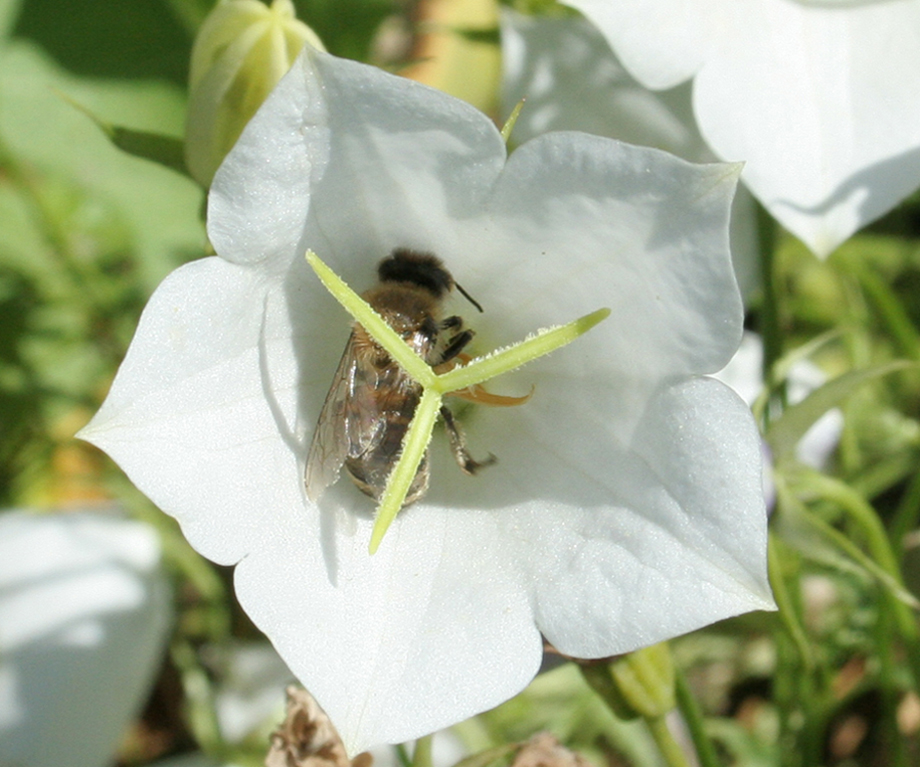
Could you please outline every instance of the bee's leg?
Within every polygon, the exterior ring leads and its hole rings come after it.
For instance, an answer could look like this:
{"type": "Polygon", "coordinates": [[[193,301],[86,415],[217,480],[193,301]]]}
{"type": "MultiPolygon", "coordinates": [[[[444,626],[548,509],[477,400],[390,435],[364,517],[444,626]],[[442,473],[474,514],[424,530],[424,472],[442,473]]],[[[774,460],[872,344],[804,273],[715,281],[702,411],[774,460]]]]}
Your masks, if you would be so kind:
{"type": "Polygon", "coordinates": [[[457,357],[473,338],[475,334],[473,330],[466,329],[451,338],[441,354],[441,364],[457,357]]]}
{"type": "Polygon", "coordinates": [[[464,472],[471,475],[475,475],[479,469],[495,464],[497,460],[494,455],[490,454],[482,461],[477,461],[473,459],[466,447],[464,435],[459,425],[454,418],[452,413],[446,406],[442,406],[439,411],[445,423],[451,449],[457,463],[464,472]]]}
{"type": "Polygon", "coordinates": [[[441,330],[456,330],[462,327],[463,321],[461,317],[457,315],[453,315],[440,321],[439,325],[441,330]]]}

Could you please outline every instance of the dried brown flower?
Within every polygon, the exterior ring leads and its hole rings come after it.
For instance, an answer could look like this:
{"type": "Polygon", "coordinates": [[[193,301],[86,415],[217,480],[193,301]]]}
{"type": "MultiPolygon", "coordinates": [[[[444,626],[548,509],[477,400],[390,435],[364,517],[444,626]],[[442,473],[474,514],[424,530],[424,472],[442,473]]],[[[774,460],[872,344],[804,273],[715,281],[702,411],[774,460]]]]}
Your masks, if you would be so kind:
{"type": "Polygon", "coordinates": [[[344,746],[337,732],[326,715],[306,690],[291,686],[287,688],[287,710],[285,719],[272,735],[270,748],[265,760],[265,767],[371,767],[373,759],[369,753],[361,753],[352,760],[348,759],[344,746]]]}
{"type": "Polygon", "coordinates": [[[511,767],[591,767],[591,763],[586,758],[562,745],[551,733],[542,732],[535,735],[519,750],[512,763],[511,767]]]}

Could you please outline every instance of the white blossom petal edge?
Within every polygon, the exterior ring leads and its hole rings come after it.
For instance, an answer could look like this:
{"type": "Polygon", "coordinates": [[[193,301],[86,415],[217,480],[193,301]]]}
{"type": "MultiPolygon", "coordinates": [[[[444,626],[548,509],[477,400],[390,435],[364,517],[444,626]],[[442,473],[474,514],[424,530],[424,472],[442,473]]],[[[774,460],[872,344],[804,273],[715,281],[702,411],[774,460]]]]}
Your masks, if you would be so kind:
{"type": "MultiPolygon", "coordinates": [[[[700,134],[693,115],[691,81],[686,81],[669,90],[651,91],[634,79],[617,59],[605,37],[588,19],[575,15],[562,17],[525,15],[506,7],[501,12],[502,68],[502,115],[505,120],[523,98],[527,101],[514,125],[512,139],[520,142],[552,130],[578,130],[664,150],[691,162],[706,163],[717,159],[700,134]]],[[[736,276],[744,298],[753,294],[761,280],[755,205],[745,186],[738,187],[733,203],[731,226],[731,249],[736,276]]]]}
{"type": "Polygon", "coordinates": [[[540,667],[542,632],[561,652],[597,658],[634,649],[731,615],[774,606],[766,577],[766,516],[761,492],[759,438],[747,408],[726,386],[703,376],[724,367],[740,341],[742,312],[728,253],[727,216],[739,169],[730,165],[694,166],[658,151],[575,133],[547,134],[506,155],[501,135],[485,116],[452,97],[365,66],[308,50],[265,102],[215,177],[210,199],[209,232],[219,256],[188,264],[167,278],[151,299],[106,403],[82,435],[109,452],[144,492],[178,520],[195,548],[218,563],[235,564],[238,599],[336,724],[349,751],[420,736],[492,707],[523,689],[540,667]],[[302,478],[305,455],[316,419],[348,335],[348,317],[311,273],[302,256],[309,247],[359,291],[373,283],[375,263],[397,246],[436,252],[486,312],[473,318],[461,298],[446,309],[469,314],[481,353],[607,305],[612,317],[573,344],[491,384],[492,390],[521,395],[536,386],[531,402],[512,409],[471,408],[461,414],[473,453],[495,452],[500,463],[474,478],[460,474],[440,433],[431,447],[433,481],[428,496],[400,514],[374,557],[367,554],[374,505],[344,478],[325,493],[319,507],[306,501],[302,478]]]}
{"type": "Polygon", "coordinates": [[[647,87],[662,90],[693,77],[694,110],[701,133],[719,158],[745,161],[744,182],[776,218],[822,258],[861,227],[885,213],[920,185],[920,90],[913,74],[920,66],[920,0],[862,1],[747,0],[564,0],[596,23],[630,73],[647,87]]]}
{"type": "Polygon", "coordinates": [[[0,512],[0,765],[94,767],[111,764],[128,724],[144,703],[165,649],[172,620],[172,598],[162,566],[159,540],[153,527],[112,514],[75,511],[64,513],[31,513],[24,511],[0,512]]]}

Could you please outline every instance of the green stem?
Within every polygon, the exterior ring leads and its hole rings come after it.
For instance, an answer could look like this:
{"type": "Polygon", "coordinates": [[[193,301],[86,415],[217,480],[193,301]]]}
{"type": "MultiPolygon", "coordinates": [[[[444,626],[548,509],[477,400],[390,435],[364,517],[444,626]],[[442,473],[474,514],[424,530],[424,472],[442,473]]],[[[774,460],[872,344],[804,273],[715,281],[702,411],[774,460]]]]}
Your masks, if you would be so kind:
{"type": "Polygon", "coordinates": [[[411,767],[411,759],[409,756],[405,743],[401,743],[394,746],[398,763],[400,767],[411,767]]]}
{"type": "Polygon", "coordinates": [[[644,719],[657,746],[668,767],[691,767],[685,754],[668,729],[665,716],[644,719]]]}
{"type": "Polygon", "coordinates": [[[896,555],[899,559],[903,559],[904,548],[903,541],[908,532],[916,528],[920,519],[920,471],[915,471],[896,509],[891,523],[889,536],[896,555]]]}
{"type": "Polygon", "coordinates": [[[720,767],[713,744],[705,731],[705,725],[702,712],[681,668],[675,666],[675,688],[677,703],[686,723],[697,754],[700,767],[720,767]]]}
{"type": "Polygon", "coordinates": [[[918,606],[916,598],[905,589],[898,576],[892,574],[872,556],[866,553],[846,535],[809,510],[805,510],[801,520],[826,539],[886,588],[886,592],[894,595],[896,603],[907,605],[914,607],[918,606]]]}
{"type": "Polygon", "coordinates": [[[778,608],[779,616],[797,652],[802,667],[810,674],[815,664],[810,644],[804,629],[799,620],[782,571],[782,565],[779,555],[780,542],[776,535],[770,532],[768,548],[768,564],[769,578],[774,597],[778,608]]]}
{"type": "Polygon", "coordinates": [[[412,760],[412,767],[433,767],[432,755],[433,735],[427,735],[417,740],[416,742],[412,760]]]}
{"type": "MultiPolygon", "coordinates": [[[[818,472],[808,472],[809,485],[817,491],[821,498],[831,501],[846,511],[848,515],[856,524],[871,556],[873,566],[869,569],[873,572],[880,570],[884,575],[879,578],[905,601],[916,606],[916,601],[903,586],[898,560],[884,527],[873,507],[864,498],[843,482],[818,472]]],[[[848,540],[848,550],[856,546],[848,540]]]]}
{"type": "Polygon", "coordinates": [[[175,639],[171,645],[170,654],[173,662],[179,672],[186,705],[185,715],[190,729],[198,745],[205,754],[222,762],[225,749],[217,717],[215,694],[208,675],[199,662],[196,652],[191,643],[184,639],[175,639]]]}
{"type": "Polygon", "coordinates": [[[881,584],[886,587],[883,592],[888,608],[892,611],[896,625],[903,639],[906,658],[912,674],[914,690],[920,691],[920,634],[912,607],[917,606],[917,600],[903,585],[898,559],[883,526],[874,509],[866,500],[844,483],[822,474],[815,472],[809,474],[809,478],[822,498],[835,503],[845,510],[860,529],[860,535],[864,540],[869,552],[869,557],[845,535],[810,513],[804,515],[808,522],[817,528],[843,551],[877,577],[881,584]]]}
{"type": "Polygon", "coordinates": [[[920,360],[920,334],[898,298],[887,283],[881,279],[875,271],[866,267],[862,259],[851,258],[847,260],[847,265],[852,273],[854,273],[874,309],[902,354],[909,359],[920,360]]]}
{"type": "MultiPolygon", "coordinates": [[[[758,327],[763,343],[763,373],[768,390],[773,391],[776,384],[774,377],[774,365],[783,356],[783,336],[780,324],[779,291],[777,289],[777,281],[775,253],[776,245],[776,222],[761,204],[756,205],[759,240],[762,291],[763,297],[758,327]]],[[[768,405],[765,416],[770,419],[772,406],[768,405]]],[[[781,390],[780,397],[784,400],[784,394],[781,390]]]]}
{"type": "Polygon", "coordinates": [[[895,634],[892,611],[880,608],[875,626],[875,644],[878,653],[880,690],[882,702],[882,739],[886,762],[889,767],[906,767],[905,753],[903,740],[900,736],[897,718],[897,712],[901,691],[896,679],[897,675],[897,666],[894,655],[895,634]]]}

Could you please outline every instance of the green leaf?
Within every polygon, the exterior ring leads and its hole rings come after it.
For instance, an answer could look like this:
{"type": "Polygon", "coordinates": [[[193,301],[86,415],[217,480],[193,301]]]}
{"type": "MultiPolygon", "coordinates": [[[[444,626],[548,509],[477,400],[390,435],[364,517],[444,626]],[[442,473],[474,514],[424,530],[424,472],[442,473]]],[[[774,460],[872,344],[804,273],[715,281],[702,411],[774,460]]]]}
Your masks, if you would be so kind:
{"type": "Polygon", "coordinates": [[[497,46],[500,44],[500,30],[496,27],[485,29],[480,29],[469,27],[452,27],[450,31],[469,42],[478,43],[489,44],[497,46]]]}
{"type": "Polygon", "coordinates": [[[165,135],[133,130],[117,126],[105,125],[97,121],[116,146],[129,154],[156,162],[177,172],[190,177],[185,166],[183,141],[177,138],[165,135]]]}
{"type": "Polygon", "coordinates": [[[64,93],[57,91],[60,97],[90,118],[106,135],[115,146],[131,155],[155,162],[190,178],[184,159],[184,142],[178,138],[162,134],[132,129],[114,125],[97,116],[89,109],[64,93]]]}
{"type": "MultiPolygon", "coordinates": [[[[915,611],[920,605],[917,599],[904,588],[892,556],[888,551],[883,564],[878,551],[872,551],[873,556],[868,555],[842,532],[816,514],[803,503],[795,492],[784,490],[784,483],[777,482],[777,490],[782,510],[779,520],[779,530],[784,539],[799,550],[803,556],[842,571],[861,572],[873,579],[889,591],[894,598],[915,611]]],[[[816,472],[804,476],[819,477],[816,472]]]]}
{"type": "Polygon", "coordinates": [[[20,7],[20,0],[0,0],[0,42],[6,39],[9,35],[19,13],[20,7]]]}
{"type": "Polygon", "coordinates": [[[803,401],[786,409],[781,416],[767,427],[766,438],[777,463],[791,456],[796,445],[810,427],[826,412],[836,406],[865,383],[896,371],[918,367],[917,363],[906,361],[895,361],[880,366],[848,372],[828,382],[813,392],[803,401]]]}
{"type": "Polygon", "coordinates": [[[23,3],[14,34],[35,41],[60,65],[74,74],[96,78],[125,81],[136,78],[151,81],[170,82],[183,88],[187,81],[191,33],[174,11],[174,3],[146,0],[116,3],[74,2],[70,0],[29,0],[23,3]]]}
{"type": "Polygon", "coordinates": [[[625,719],[640,717],[654,719],[664,716],[676,706],[674,663],[668,643],[658,643],[618,657],[608,662],[594,663],[581,666],[582,673],[590,685],[604,700],[616,715],[625,719]]]}
{"type": "MultiPolygon", "coordinates": [[[[114,150],[106,134],[57,94],[62,91],[96,113],[109,116],[138,130],[182,135],[185,117],[185,96],[175,87],[163,82],[93,81],[64,74],[36,45],[13,37],[0,51],[0,132],[8,154],[42,188],[63,186],[78,203],[71,215],[89,223],[94,239],[103,231],[108,242],[118,237],[122,254],[138,261],[137,288],[148,294],[170,269],[202,253],[204,234],[199,215],[203,193],[199,185],[163,166],[114,150]]],[[[3,234],[4,263],[29,273],[48,272],[53,281],[56,267],[48,252],[53,241],[31,209],[20,200],[26,191],[19,186],[7,184],[0,191],[0,230],[3,234]]],[[[81,232],[68,232],[72,218],[54,216],[53,227],[69,239],[84,237],[81,232]]],[[[80,259],[85,262],[94,260],[82,238],[80,259]]]]}

